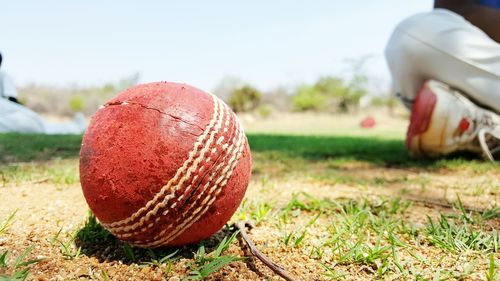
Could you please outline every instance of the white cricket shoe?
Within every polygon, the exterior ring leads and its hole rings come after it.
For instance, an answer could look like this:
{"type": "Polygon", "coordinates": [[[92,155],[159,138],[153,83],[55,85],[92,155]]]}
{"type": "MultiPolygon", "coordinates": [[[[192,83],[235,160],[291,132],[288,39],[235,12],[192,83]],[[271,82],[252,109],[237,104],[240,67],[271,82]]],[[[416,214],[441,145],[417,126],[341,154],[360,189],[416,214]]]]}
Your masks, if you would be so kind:
{"type": "Polygon", "coordinates": [[[483,154],[487,158],[494,162],[493,155],[500,151],[500,116],[493,112],[479,107],[466,98],[456,90],[452,89],[447,85],[437,81],[428,80],[419,92],[413,105],[407,134],[406,145],[412,154],[419,156],[437,157],[459,151],[469,151],[483,154]]]}

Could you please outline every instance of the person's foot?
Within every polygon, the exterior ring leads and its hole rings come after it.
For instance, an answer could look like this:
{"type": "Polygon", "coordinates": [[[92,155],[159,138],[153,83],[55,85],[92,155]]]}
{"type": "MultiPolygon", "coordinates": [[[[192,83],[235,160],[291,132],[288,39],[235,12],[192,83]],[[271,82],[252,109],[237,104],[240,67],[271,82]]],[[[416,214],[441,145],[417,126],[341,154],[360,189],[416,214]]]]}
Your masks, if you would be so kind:
{"type": "Polygon", "coordinates": [[[428,80],[419,92],[413,105],[407,134],[406,145],[412,154],[419,156],[437,157],[459,151],[469,151],[483,154],[490,160],[494,161],[493,155],[500,151],[500,115],[477,106],[457,91],[438,81],[428,80]]]}

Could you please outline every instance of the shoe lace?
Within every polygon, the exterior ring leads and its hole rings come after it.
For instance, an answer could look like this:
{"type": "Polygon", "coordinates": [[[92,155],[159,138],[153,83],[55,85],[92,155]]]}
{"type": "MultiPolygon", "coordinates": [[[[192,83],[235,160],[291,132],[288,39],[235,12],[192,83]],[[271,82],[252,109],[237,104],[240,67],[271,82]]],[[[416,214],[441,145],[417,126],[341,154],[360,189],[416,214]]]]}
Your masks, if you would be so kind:
{"type": "Polygon", "coordinates": [[[483,115],[481,119],[481,123],[485,126],[478,130],[478,137],[479,143],[486,157],[491,161],[495,161],[493,155],[500,151],[500,124],[494,125],[493,119],[488,115],[483,115]],[[489,133],[489,136],[485,135],[489,133]]]}

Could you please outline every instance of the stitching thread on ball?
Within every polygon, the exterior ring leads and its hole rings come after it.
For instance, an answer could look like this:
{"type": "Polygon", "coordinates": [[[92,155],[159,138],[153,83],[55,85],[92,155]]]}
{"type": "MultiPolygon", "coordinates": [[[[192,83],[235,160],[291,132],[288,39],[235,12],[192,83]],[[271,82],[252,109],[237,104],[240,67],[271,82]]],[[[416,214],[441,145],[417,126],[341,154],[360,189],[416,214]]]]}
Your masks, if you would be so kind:
{"type": "MultiPolygon", "coordinates": [[[[182,200],[183,200],[187,193],[191,190],[193,182],[195,182],[199,175],[195,175],[192,180],[190,184],[186,187],[186,189],[177,199],[170,207],[166,207],[167,209],[161,215],[166,216],[169,212],[172,209],[182,200]]],[[[116,233],[115,235],[120,238],[127,238],[142,233],[146,231],[154,225],[154,223],[151,223],[136,231],[123,233],[116,233]]],[[[226,115],[222,115],[226,118],[224,124],[227,128],[230,124],[231,117],[235,118],[230,112],[228,106],[223,106],[224,111],[226,115]]],[[[227,142],[223,148],[227,146],[229,142],[234,141],[235,138],[237,138],[240,128],[238,122],[234,122],[236,130],[235,129],[236,133],[232,136],[234,137],[227,142]]],[[[213,155],[217,151],[210,150],[213,155]]],[[[155,222],[159,222],[159,218],[155,218],[155,222]]],[[[207,142],[207,147],[210,146],[210,140],[208,144],[207,142]]],[[[206,159],[211,159],[210,154],[206,159]]],[[[211,137],[213,141],[215,135],[211,137]]],[[[183,184],[183,182],[180,182],[179,185],[183,184]]],[[[180,186],[177,186],[176,189],[180,188],[180,186]]],[[[226,155],[230,155],[230,153],[226,153],[226,155]]],[[[197,169],[193,169],[194,172],[197,169]]],[[[198,168],[198,173],[200,170],[198,168]]]]}
{"type": "MultiPolygon", "coordinates": [[[[171,225],[178,225],[174,230],[166,236],[164,236],[169,229],[165,229],[153,238],[156,239],[161,238],[149,243],[144,243],[144,241],[134,241],[133,244],[141,247],[154,247],[164,245],[176,238],[180,235],[203,216],[217,198],[217,197],[223,189],[234,170],[243,151],[245,144],[245,138],[243,130],[242,131],[238,124],[238,136],[237,145],[235,145],[236,149],[231,153],[232,157],[230,159],[228,164],[222,172],[221,175],[209,191],[207,195],[201,203],[197,204],[195,203],[204,195],[203,193],[199,194],[193,206],[198,205],[198,208],[192,212],[191,216],[186,219],[182,219],[191,209],[185,211],[182,215],[177,218],[176,222],[171,225]],[[182,220],[185,221],[179,225],[176,224],[182,220]]],[[[204,187],[204,192],[211,182],[211,179],[204,187]]],[[[216,175],[217,173],[213,173],[212,177],[216,175]]]]}
{"type": "MultiPolygon", "coordinates": [[[[214,126],[219,125],[223,117],[221,102],[214,96],[212,96],[214,108],[213,114],[211,120],[204,133],[198,138],[189,154],[189,157],[177,171],[173,179],[170,180],[166,185],[162,187],[161,191],[155,195],[155,197],[146,203],[146,205],[125,219],[111,223],[103,223],[103,226],[112,232],[117,232],[125,230],[135,229],[138,227],[143,225],[145,220],[149,218],[148,214],[152,212],[156,212],[160,205],[167,203],[169,199],[173,198],[172,193],[176,191],[174,189],[169,196],[162,198],[168,190],[170,190],[173,184],[182,176],[184,177],[183,173],[187,170],[194,158],[197,154],[199,148],[203,143],[208,136],[209,138],[209,133],[215,133],[216,129],[212,130],[214,126]],[[126,225],[138,219],[140,217],[140,221],[130,225],[126,225]],[[153,206],[155,206],[153,210],[147,211],[153,206]],[[148,212],[145,217],[142,215],[146,212],[148,212]],[[162,203],[158,203],[161,199],[162,203]]],[[[203,155],[200,150],[201,159],[203,155]]],[[[195,161],[199,159],[199,157],[195,161]]]]}

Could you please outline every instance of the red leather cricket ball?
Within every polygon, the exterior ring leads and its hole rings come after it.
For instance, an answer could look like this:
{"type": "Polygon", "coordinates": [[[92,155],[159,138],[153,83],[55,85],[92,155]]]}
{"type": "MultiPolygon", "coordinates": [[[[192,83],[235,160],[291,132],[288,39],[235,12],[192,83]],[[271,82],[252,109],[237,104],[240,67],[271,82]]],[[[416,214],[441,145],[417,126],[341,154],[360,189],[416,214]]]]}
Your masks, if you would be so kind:
{"type": "Polygon", "coordinates": [[[80,155],[80,177],[83,193],[89,206],[102,225],[118,238],[137,246],[144,247],[178,246],[193,243],[207,238],[223,227],[239,206],[247,188],[251,173],[251,154],[245,134],[236,116],[228,106],[217,97],[185,84],[159,82],[135,86],[123,92],[100,108],[93,117],[83,137],[80,155]]]}

